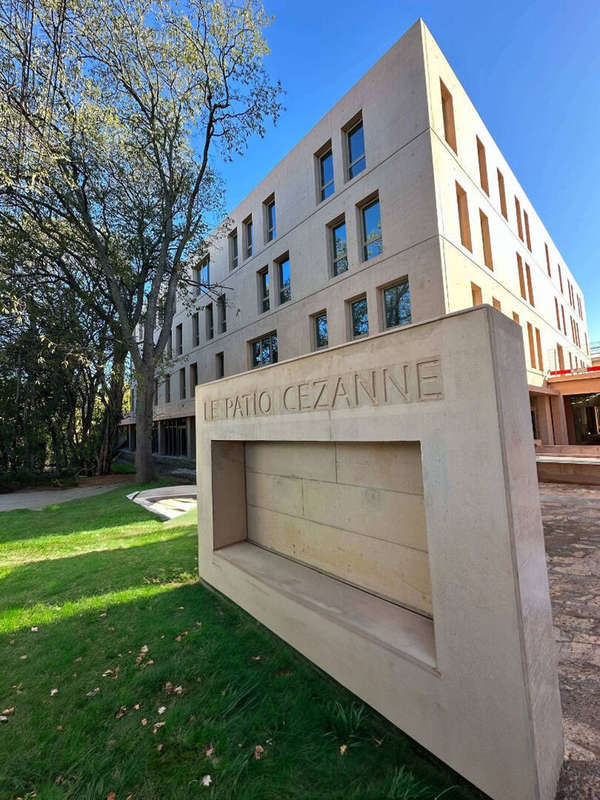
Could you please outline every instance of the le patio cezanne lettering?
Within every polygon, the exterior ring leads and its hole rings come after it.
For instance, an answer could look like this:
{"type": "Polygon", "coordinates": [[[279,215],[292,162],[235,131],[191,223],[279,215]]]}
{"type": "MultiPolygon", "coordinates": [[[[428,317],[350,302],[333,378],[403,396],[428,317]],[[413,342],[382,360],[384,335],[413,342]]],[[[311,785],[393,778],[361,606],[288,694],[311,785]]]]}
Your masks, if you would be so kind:
{"type": "Polygon", "coordinates": [[[433,358],[422,361],[375,368],[322,378],[308,379],[278,387],[265,388],[203,401],[203,419],[208,422],[241,418],[305,412],[330,411],[370,406],[405,403],[442,399],[440,359],[433,358]]]}

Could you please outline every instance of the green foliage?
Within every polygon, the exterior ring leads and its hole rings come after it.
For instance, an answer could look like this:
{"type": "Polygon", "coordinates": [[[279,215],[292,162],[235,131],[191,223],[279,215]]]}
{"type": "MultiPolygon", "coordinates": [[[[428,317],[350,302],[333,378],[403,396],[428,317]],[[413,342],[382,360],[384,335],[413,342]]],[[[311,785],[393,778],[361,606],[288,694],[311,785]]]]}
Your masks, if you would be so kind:
{"type": "Polygon", "coordinates": [[[223,211],[223,189],[213,165],[215,145],[224,159],[243,152],[249,136],[263,135],[267,121],[279,118],[281,86],[271,83],[262,64],[268,51],[263,32],[270,21],[258,0],[187,0],[79,0],[75,3],[12,1],[0,7],[0,217],[13,231],[25,235],[30,245],[72,291],[80,293],[105,320],[115,322],[113,333],[130,353],[137,383],[137,456],[142,474],[151,473],[152,382],[163,355],[172,324],[177,290],[191,283],[193,262],[205,248],[210,216],[223,211]],[[98,309],[97,296],[105,298],[104,309],[98,309]]]}
{"type": "Polygon", "coordinates": [[[51,800],[104,800],[114,791],[118,800],[177,800],[202,796],[222,800],[436,800],[475,800],[483,796],[233,604],[198,583],[196,575],[196,525],[166,526],[126,497],[129,487],[83,500],[54,505],[40,511],[1,512],[0,521],[0,709],[14,709],[2,727],[0,800],[31,796],[51,800]],[[355,737],[356,744],[341,755],[339,737],[355,737]]]}

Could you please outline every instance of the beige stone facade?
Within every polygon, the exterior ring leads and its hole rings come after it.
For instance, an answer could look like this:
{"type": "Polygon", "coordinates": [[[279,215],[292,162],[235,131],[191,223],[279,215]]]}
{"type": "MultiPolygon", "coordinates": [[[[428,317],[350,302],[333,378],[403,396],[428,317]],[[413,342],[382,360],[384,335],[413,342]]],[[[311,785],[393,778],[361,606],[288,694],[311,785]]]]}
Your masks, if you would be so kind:
{"type": "Polygon", "coordinates": [[[562,406],[545,387],[547,372],[562,365],[577,367],[589,365],[585,306],[578,284],[428,29],[420,19],[353,87],[234,210],[210,241],[208,274],[197,272],[196,278],[220,285],[218,291],[200,293],[196,300],[197,316],[181,304],[173,322],[173,358],[157,386],[158,452],[193,456],[193,384],[243,372],[259,363],[267,363],[276,346],[279,360],[310,353],[321,345],[334,346],[359,336],[376,334],[399,322],[417,322],[482,303],[494,305],[521,326],[537,437],[547,443],[562,441],[567,429],[562,406]],[[397,306],[399,293],[404,293],[400,315],[397,306]]]}
{"type": "Polygon", "coordinates": [[[563,752],[560,702],[522,341],[518,327],[495,309],[482,306],[199,386],[196,394],[199,569],[200,577],[229,597],[496,800],[553,800],[563,752]]]}

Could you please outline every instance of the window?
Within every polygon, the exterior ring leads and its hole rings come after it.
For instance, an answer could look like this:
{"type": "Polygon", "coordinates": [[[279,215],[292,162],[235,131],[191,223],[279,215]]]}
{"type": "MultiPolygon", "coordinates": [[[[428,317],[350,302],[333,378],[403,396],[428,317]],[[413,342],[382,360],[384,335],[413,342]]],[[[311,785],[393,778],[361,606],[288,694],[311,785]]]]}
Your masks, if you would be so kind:
{"type": "Polygon", "coordinates": [[[196,268],[193,268],[192,273],[192,279],[194,286],[194,290],[196,295],[200,294],[202,290],[200,273],[200,269],[196,268]]]}
{"type": "Polygon", "coordinates": [[[480,223],[482,239],[484,263],[491,270],[493,270],[493,263],[488,218],[480,208],[480,223]]]}
{"type": "Polygon", "coordinates": [[[176,346],[176,355],[179,356],[182,354],[183,346],[182,337],[183,339],[183,327],[181,323],[176,326],[176,334],[175,338],[176,346]]]}
{"type": "Polygon", "coordinates": [[[512,317],[513,317],[513,321],[520,325],[520,320],[519,315],[515,312],[513,312],[512,317]]]}
{"type": "Polygon", "coordinates": [[[167,375],[165,379],[165,402],[168,403],[171,401],[171,376],[167,375]]]}
{"type": "Polygon", "coordinates": [[[530,267],[526,262],[525,266],[527,283],[528,296],[529,302],[531,306],[535,306],[532,285],[530,267]]]}
{"type": "Polygon", "coordinates": [[[229,236],[229,252],[230,270],[234,270],[238,265],[238,239],[237,228],[229,236]]]}
{"type": "Polygon", "coordinates": [[[527,297],[525,283],[523,267],[523,263],[520,255],[517,253],[516,257],[517,259],[518,273],[520,293],[523,299],[527,300],[527,297]]]}
{"type": "Polygon", "coordinates": [[[525,230],[526,242],[527,246],[530,252],[532,250],[530,234],[529,220],[527,212],[523,209],[523,214],[525,230]]]}
{"type": "Polygon", "coordinates": [[[332,274],[335,276],[344,272],[348,269],[347,246],[345,219],[343,219],[336,224],[333,224],[330,229],[331,243],[332,274]]]}
{"type": "Polygon", "coordinates": [[[500,203],[501,212],[507,221],[508,220],[508,216],[506,199],[504,179],[501,171],[497,168],[497,174],[498,184],[500,203]]]}
{"type": "Polygon", "coordinates": [[[253,254],[253,228],[252,217],[250,216],[243,222],[244,240],[244,254],[246,259],[251,257],[253,254]]]}
{"type": "Polygon", "coordinates": [[[469,218],[467,198],[465,190],[456,181],[456,188],[457,204],[459,219],[460,232],[461,242],[463,246],[472,252],[472,245],[469,218]]]}
{"type": "Polygon", "coordinates": [[[535,333],[537,352],[538,364],[538,368],[541,372],[544,369],[543,364],[541,337],[540,330],[536,327],[535,333]]]}
{"type": "Polygon", "coordinates": [[[409,324],[411,323],[411,302],[409,284],[408,279],[404,279],[398,283],[385,288],[382,290],[383,300],[384,319],[385,329],[389,328],[409,324]]]}
{"type": "Polygon", "coordinates": [[[497,298],[493,297],[492,300],[493,307],[498,310],[501,311],[501,303],[497,298]]]}
{"type": "Polygon", "coordinates": [[[167,355],[169,359],[172,358],[173,353],[172,342],[172,329],[169,333],[167,348],[167,355]]]}
{"type": "Polygon", "coordinates": [[[533,329],[531,324],[527,321],[527,329],[529,346],[530,360],[531,367],[536,370],[536,359],[535,350],[533,329]]]}
{"type": "Polygon", "coordinates": [[[158,379],[154,379],[153,403],[155,406],[158,405],[158,400],[159,384],[158,379]]]}
{"type": "Polygon", "coordinates": [[[314,334],[315,348],[317,349],[328,346],[328,323],[326,310],[313,316],[314,334]]]}
{"type": "Polygon", "coordinates": [[[186,377],[185,372],[186,374],[185,366],[179,370],[179,385],[180,399],[185,399],[186,395],[186,377]]]}
{"type": "Polygon", "coordinates": [[[363,247],[363,260],[368,260],[377,256],[383,252],[381,223],[379,198],[377,198],[360,209],[361,217],[361,231],[363,247]]]}
{"type": "Polygon", "coordinates": [[[197,363],[191,363],[190,366],[190,396],[193,397],[195,396],[195,389],[198,382],[198,370],[197,363]]]}
{"type": "Polygon", "coordinates": [[[523,241],[523,231],[521,215],[521,210],[520,203],[517,197],[515,195],[514,199],[515,203],[515,210],[517,222],[517,226],[519,238],[523,241]]]}
{"type": "Polygon", "coordinates": [[[270,307],[269,290],[269,275],[268,266],[267,266],[257,272],[258,283],[259,305],[259,313],[268,311],[270,307]]]}
{"type": "Polygon", "coordinates": [[[366,163],[365,157],[364,136],[362,118],[358,122],[347,129],[346,134],[348,174],[348,180],[353,178],[365,169],[366,163]]]}
{"type": "Polygon", "coordinates": [[[200,341],[199,332],[199,313],[195,312],[192,316],[192,346],[195,347],[199,346],[199,339],[200,341]]]}
{"type": "Polygon", "coordinates": [[[557,344],[558,365],[560,371],[565,369],[565,367],[564,352],[562,346],[559,344],[557,344]]]}
{"type": "Polygon", "coordinates": [[[222,333],[226,332],[227,328],[226,307],[226,298],[223,293],[218,299],[217,303],[218,311],[218,318],[219,332],[222,333]]]}
{"type": "Polygon", "coordinates": [[[480,186],[489,197],[489,189],[487,167],[486,154],[484,145],[478,137],[476,137],[477,148],[480,180],[480,186]]]}
{"type": "Polygon", "coordinates": [[[318,155],[317,154],[318,164],[319,190],[319,200],[322,201],[334,193],[335,189],[334,182],[334,178],[333,159],[331,147],[331,143],[328,143],[324,152],[318,155]]]}
{"type": "Polygon", "coordinates": [[[471,285],[472,301],[474,306],[481,305],[482,303],[482,292],[480,287],[472,282],[471,281],[471,285]]]}
{"type": "Polygon", "coordinates": [[[444,83],[440,80],[442,107],[445,140],[456,153],[457,149],[455,126],[452,96],[444,83]]]}
{"type": "Polygon", "coordinates": [[[571,371],[573,369],[573,365],[572,354],[573,353],[569,352],[569,363],[571,371]]]}
{"type": "Polygon", "coordinates": [[[366,297],[363,297],[350,302],[351,328],[351,332],[352,338],[356,338],[367,335],[369,331],[367,301],[366,297]]]}
{"type": "Polygon", "coordinates": [[[545,252],[547,268],[547,272],[550,277],[551,277],[551,268],[549,255],[549,251],[547,243],[545,243],[545,252]]]}
{"type": "Polygon", "coordinates": [[[560,332],[561,329],[561,325],[559,309],[558,301],[556,297],[555,298],[555,307],[557,323],[557,326],[560,332]]]}
{"type": "Polygon", "coordinates": [[[286,256],[278,262],[279,294],[279,303],[282,304],[290,300],[291,296],[291,287],[290,264],[289,256],[286,256]]]}
{"type": "Polygon", "coordinates": [[[561,294],[564,294],[563,286],[562,273],[561,267],[559,263],[558,266],[559,282],[561,294]]]}
{"type": "Polygon", "coordinates": [[[277,363],[278,357],[278,350],[277,333],[273,332],[263,337],[251,342],[251,349],[252,369],[266,364],[277,363]]]}
{"type": "Polygon", "coordinates": [[[564,305],[563,307],[561,303],[561,310],[563,332],[566,336],[567,331],[566,328],[565,314],[564,309],[564,305]]]}
{"type": "Polygon", "coordinates": [[[214,325],[213,304],[211,303],[206,306],[206,337],[208,341],[214,337],[214,325]]]}
{"type": "Polygon", "coordinates": [[[276,238],[276,211],[274,194],[266,200],[264,204],[265,214],[265,242],[269,242],[276,238]]]}
{"type": "Polygon", "coordinates": [[[208,256],[201,262],[199,275],[201,287],[199,288],[206,288],[210,283],[210,260],[208,256]]]}
{"type": "Polygon", "coordinates": [[[215,355],[216,363],[216,375],[217,379],[224,377],[225,374],[224,369],[224,352],[220,352],[215,355]]]}

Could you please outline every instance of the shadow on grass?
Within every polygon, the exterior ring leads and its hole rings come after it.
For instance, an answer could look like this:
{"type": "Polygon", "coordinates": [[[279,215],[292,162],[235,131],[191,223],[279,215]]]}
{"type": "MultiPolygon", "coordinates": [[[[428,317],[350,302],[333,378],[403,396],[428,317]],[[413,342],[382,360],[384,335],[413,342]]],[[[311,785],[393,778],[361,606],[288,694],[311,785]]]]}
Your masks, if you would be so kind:
{"type": "Polygon", "coordinates": [[[158,518],[139,505],[127,499],[127,495],[135,491],[167,485],[169,482],[161,481],[150,484],[129,484],[101,494],[79,499],[56,503],[39,510],[22,509],[0,512],[0,544],[39,537],[42,530],[45,536],[74,534],[106,528],[126,526],[146,522],[159,522],[158,518]]]}
{"type": "Polygon", "coordinates": [[[189,584],[110,608],[106,616],[91,612],[9,637],[0,635],[0,704],[15,708],[0,740],[0,761],[3,767],[3,798],[34,792],[45,800],[73,798],[97,800],[115,792],[119,799],[131,794],[134,800],[171,800],[200,796],[240,800],[323,800],[381,800],[385,798],[424,800],[473,800],[483,796],[372,710],[352,714],[358,700],[233,604],[198,584],[189,584]],[[204,775],[212,777],[209,790],[201,784],[204,775]],[[168,681],[182,693],[164,691],[168,681]]]}

